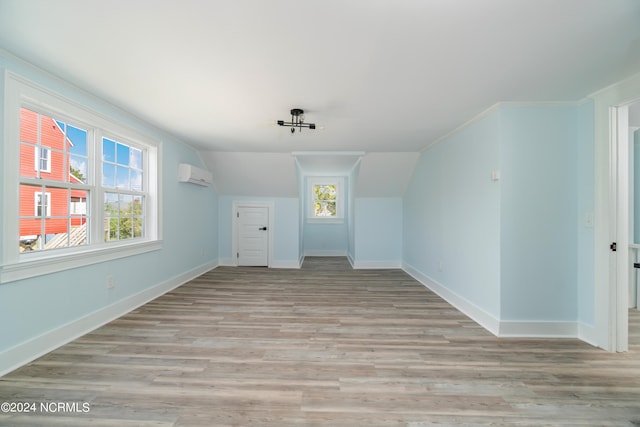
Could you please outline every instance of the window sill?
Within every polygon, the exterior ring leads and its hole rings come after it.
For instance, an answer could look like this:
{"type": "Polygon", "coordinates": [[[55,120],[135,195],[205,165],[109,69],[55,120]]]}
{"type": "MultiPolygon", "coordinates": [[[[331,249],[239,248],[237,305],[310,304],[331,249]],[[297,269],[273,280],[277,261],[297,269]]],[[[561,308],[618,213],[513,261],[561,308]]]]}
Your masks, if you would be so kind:
{"type": "Polygon", "coordinates": [[[98,263],[141,254],[161,249],[162,245],[162,240],[156,240],[147,242],[112,245],[104,245],[99,248],[91,249],[87,249],[71,254],[66,253],[21,260],[17,263],[5,265],[0,268],[0,284],[21,280],[98,263]]]}

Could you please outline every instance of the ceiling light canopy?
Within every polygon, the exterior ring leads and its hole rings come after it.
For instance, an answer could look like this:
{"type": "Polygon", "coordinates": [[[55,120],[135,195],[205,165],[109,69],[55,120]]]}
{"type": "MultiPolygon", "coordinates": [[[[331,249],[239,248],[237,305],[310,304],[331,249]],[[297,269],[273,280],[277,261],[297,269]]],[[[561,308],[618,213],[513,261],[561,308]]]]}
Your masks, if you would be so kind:
{"type": "Polygon", "coordinates": [[[281,126],[291,126],[291,133],[294,134],[297,127],[300,133],[303,128],[316,129],[316,125],[313,123],[304,123],[304,110],[298,108],[294,108],[290,110],[291,116],[291,121],[289,122],[281,120],[277,120],[277,124],[281,126]]]}

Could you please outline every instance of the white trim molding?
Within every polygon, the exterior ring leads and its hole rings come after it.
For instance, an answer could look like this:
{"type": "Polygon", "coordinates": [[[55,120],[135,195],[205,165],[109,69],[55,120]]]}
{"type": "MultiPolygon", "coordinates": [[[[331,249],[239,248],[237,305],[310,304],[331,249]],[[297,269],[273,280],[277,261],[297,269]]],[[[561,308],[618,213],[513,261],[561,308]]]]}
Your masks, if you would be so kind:
{"type": "Polygon", "coordinates": [[[30,362],[43,355],[120,317],[193,279],[217,267],[217,261],[213,261],[201,265],[195,268],[112,304],[71,322],[65,324],[37,337],[28,340],[4,351],[0,352],[0,377],[30,362]]]}
{"type": "Polygon", "coordinates": [[[493,316],[466,299],[451,291],[444,286],[418,270],[407,263],[403,263],[402,268],[405,272],[449,303],[464,314],[466,315],[493,334],[498,336],[500,329],[500,321],[493,316]]]}
{"type": "Polygon", "coordinates": [[[398,260],[377,260],[373,261],[369,260],[354,260],[349,256],[349,260],[351,264],[354,269],[402,269],[402,261],[398,260]]]}
{"type": "Polygon", "coordinates": [[[574,321],[541,321],[537,320],[525,321],[500,320],[461,296],[451,291],[441,284],[404,262],[401,269],[442,298],[458,310],[469,317],[497,337],[548,338],[578,338],[594,346],[593,334],[586,325],[581,325],[574,321]]]}
{"type": "Polygon", "coordinates": [[[343,256],[347,256],[347,251],[345,250],[305,250],[304,252],[304,256],[315,257],[326,257],[343,256]]]}

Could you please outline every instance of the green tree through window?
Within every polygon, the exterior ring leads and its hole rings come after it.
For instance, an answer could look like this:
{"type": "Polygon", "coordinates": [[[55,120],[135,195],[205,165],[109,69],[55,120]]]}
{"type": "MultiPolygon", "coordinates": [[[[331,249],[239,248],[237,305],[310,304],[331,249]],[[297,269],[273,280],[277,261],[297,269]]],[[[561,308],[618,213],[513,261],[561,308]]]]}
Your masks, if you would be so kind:
{"type": "Polygon", "coordinates": [[[336,205],[337,201],[336,199],[337,193],[335,185],[320,184],[322,185],[313,185],[314,199],[314,216],[319,217],[336,217],[336,205]]]}

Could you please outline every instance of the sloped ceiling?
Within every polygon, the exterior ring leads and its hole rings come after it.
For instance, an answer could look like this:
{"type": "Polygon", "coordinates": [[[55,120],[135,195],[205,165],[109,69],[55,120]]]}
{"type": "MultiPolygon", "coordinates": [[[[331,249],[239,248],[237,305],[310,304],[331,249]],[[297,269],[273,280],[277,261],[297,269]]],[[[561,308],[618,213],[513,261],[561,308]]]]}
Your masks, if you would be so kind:
{"type": "Polygon", "coordinates": [[[201,156],[212,173],[217,192],[222,195],[280,197],[297,197],[298,193],[295,160],[291,154],[281,153],[262,153],[228,152],[205,151],[201,152],[201,156]]]}
{"type": "Polygon", "coordinates": [[[420,153],[369,153],[364,158],[360,165],[356,185],[356,195],[359,197],[398,197],[403,195],[408,185],[414,170],[419,154],[420,153]]]}
{"type": "Polygon", "coordinates": [[[123,108],[203,151],[290,153],[296,151],[416,152],[498,101],[572,101],[640,71],[640,0],[211,0],[0,0],[0,47],[123,108]],[[307,120],[325,128],[293,134],[273,123],[278,119],[288,119],[291,107],[305,108],[307,120]]]}

